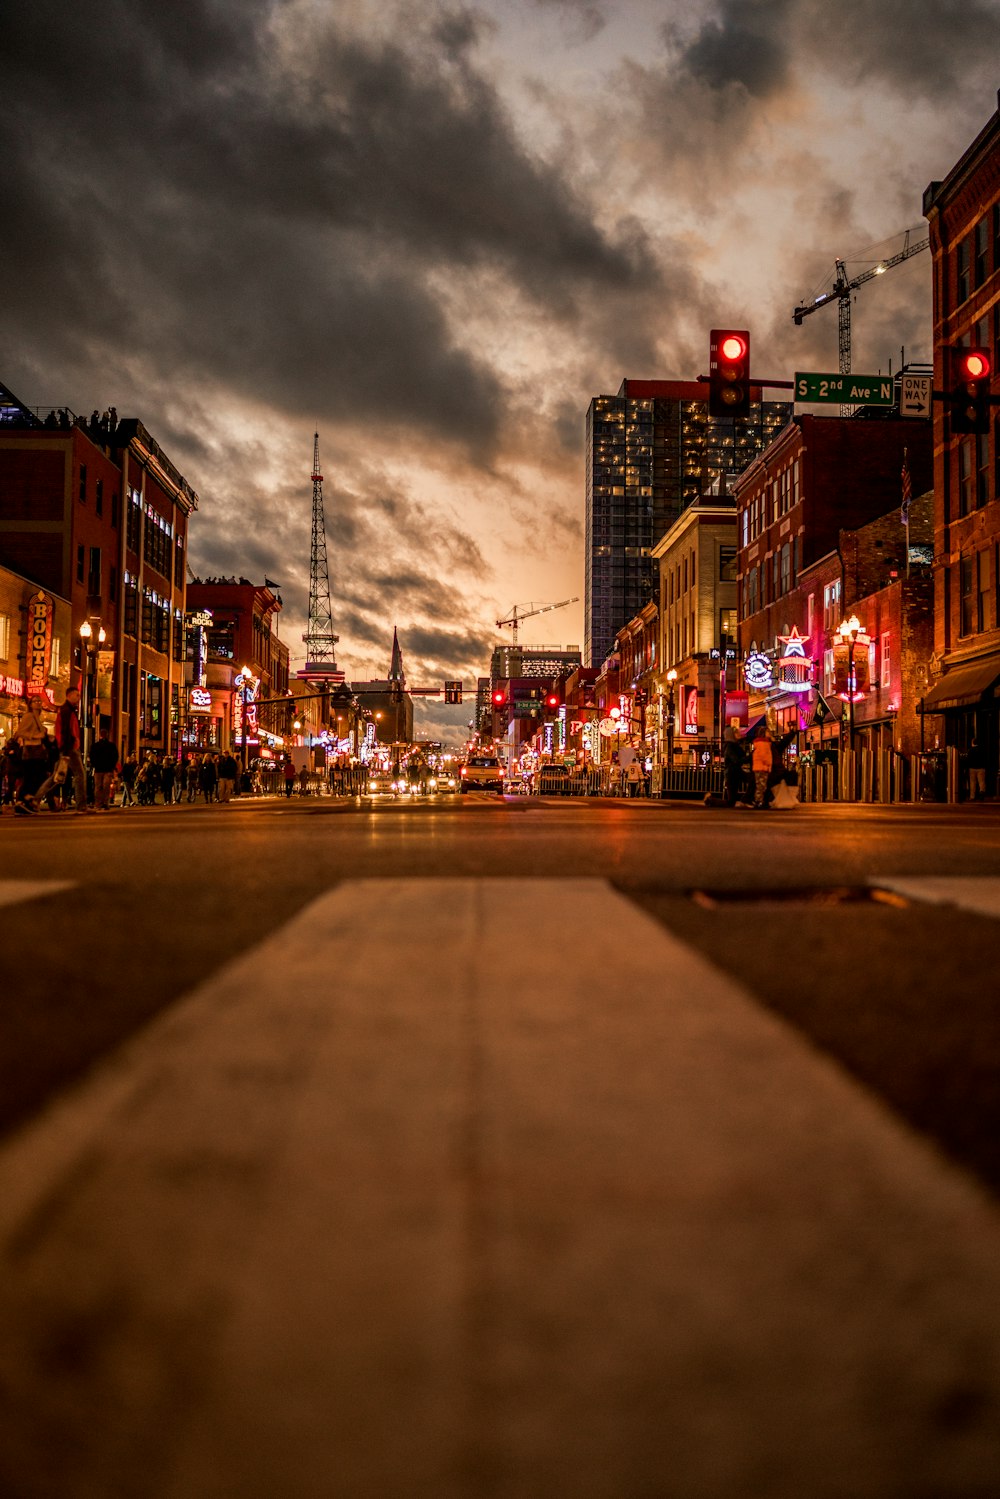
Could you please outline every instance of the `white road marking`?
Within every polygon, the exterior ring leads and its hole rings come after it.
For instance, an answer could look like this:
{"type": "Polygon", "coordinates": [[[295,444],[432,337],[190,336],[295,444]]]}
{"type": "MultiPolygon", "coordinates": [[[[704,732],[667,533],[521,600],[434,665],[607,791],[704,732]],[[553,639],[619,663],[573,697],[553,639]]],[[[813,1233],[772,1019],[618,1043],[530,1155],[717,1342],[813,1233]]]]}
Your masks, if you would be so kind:
{"type": "Polygon", "coordinates": [[[617,1498],[638,1491],[706,1499],[767,1492],[769,1499],[842,1499],[845,1484],[867,1499],[919,1492],[985,1492],[1000,1466],[1000,1213],[976,1186],[732,981],[601,880],[352,881],[325,894],[166,1014],[0,1155],[0,1389],[0,1470],[17,1493],[43,1463],[49,1493],[124,1493],[138,1482],[146,1499],[374,1494],[381,1499],[472,1499],[483,1493],[617,1498]]]}
{"type": "Polygon", "coordinates": [[[58,880],[34,880],[0,879],[0,906],[14,905],[40,897],[73,888],[73,882],[58,880]]]}
{"type": "Polygon", "coordinates": [[[967,911],[1000,918],[1000,877],[872,877],[868,880],[871,885],[890,890],[915,901],[935,904],[952,905],[967,911]]]}

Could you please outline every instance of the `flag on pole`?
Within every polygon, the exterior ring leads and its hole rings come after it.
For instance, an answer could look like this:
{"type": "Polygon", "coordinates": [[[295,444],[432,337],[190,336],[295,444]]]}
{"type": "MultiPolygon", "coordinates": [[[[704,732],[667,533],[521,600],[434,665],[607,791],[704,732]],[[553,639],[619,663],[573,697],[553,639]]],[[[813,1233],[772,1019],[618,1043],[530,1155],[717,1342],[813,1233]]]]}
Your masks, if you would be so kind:
{"type": "Polygon", "coordinates": [[[902,495],[900,515],[901,522],[904,526],[908,525],[910,507],[912,499],[912,483],[907,460],[907,449],[904,450],[901,478],[901,489],[902,495]]]}

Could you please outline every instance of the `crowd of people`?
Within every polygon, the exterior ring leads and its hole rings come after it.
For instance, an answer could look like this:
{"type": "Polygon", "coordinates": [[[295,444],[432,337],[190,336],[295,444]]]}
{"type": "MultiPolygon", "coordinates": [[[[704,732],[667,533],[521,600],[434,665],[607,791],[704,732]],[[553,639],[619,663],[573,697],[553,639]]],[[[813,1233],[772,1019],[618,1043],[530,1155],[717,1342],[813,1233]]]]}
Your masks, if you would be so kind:
{"type": "Polygon", "coordinates": [[[131,806],[167,805],[198,800],[225,803],[237,795],[261,791],[260,778],[241,772],[240,761],[229,751],[184,752],[179,759],[152,750],[122,757],[107,728],[103,727],[84,758],[77,689],[69,688],[50,728],[45,722],[38,699],[26,702],[13,735],[0,751],[0,811],[10,810],[17,816],[35,816],[42,811],[88,815],[131,806]]]}

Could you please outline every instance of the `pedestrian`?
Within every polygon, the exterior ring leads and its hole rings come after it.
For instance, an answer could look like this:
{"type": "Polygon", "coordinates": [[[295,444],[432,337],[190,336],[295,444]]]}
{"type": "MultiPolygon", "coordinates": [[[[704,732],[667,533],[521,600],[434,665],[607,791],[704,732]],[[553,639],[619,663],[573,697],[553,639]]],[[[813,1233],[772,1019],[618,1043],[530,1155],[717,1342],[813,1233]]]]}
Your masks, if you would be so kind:
{"type": "Polygon", "coordinates": [[[14,741],[19,748],[18,772],[12,798],[15,812],[26,814],[37,812],[40,799],[39,790],[47,776],[46,729],[41,717],[41,710],[36,700],[30,699],[25,703],[14,734],[14,741]]]}
{"type": "Polygon", "coordinates": [[[747,757],[744,745],[735,726],[731,725],[724,730],[723,741],[723,804],[729,808],[741,803],[745,804],[744,791],[744,779],[747,757]]]}
{"type": "Polygon", "coordinates": [[[290,758],[286,757],[283,763],[282,770],[285,783],[285,792],[286,798],[290,798],[294,789],[295,775],[295,768],[290,758]]]}
{"type": "Polygon", "coordinates": [[[238,772],[238,766],[235,756],[229,750],[222,752],[218,762],[218,770],[219,778],[218,783],[219,801],[227,803],[231,801],[235,789],[238,772]]]}
{"type": "Polygon", "coordinates": [[[772,772],[773,761],[771,745],[773,738],[765,725],[758,732],[753,740],[751,760],[755,784],[754,808],[763,810],[766,806],[766,802],[769,778],[772,772]]]}
{"type": "Polygon", "coordinates": [[[80,815],[94,811],[88,804],[86,771],[81,754],[82,733],[79,716],[80,693],[78,688],[70,687],[65,690],[64,701],[57,712],[55,724],[55,735],[60,754],[57,766],[38,790],[37,799],[42,800],[59,781],[60,773],[64,774],[65,779],[72,778],[76,812],[80,815]]]}
{"type": "Polygon", "coordinates": [[[977,737],[973,737],[970,744],[967,759],[970,798],[974,800],[985,799],[986,793],[986,759],[985,750],[980,744],[977,737]]]}
{"type": "Polygon", "coordinates": [[[107,811],[111,805],[112,785],[115,771],[118,765],[118,747],[110,740],[110,730],[106,727],[101,727],[97,741],[92,746],[89,756],[89,763],[94,775],[95,805],[98,811],[107,811]]]}
{"type": "Polygon", "coordinates": [[[134,752],[128,754],[122,764],[120,777],[122,791],[121,806],[135,805],[135,796],[134,791],[138,770],[137,758],[134,752]]]}
{"type": "Polygon", "coordinates": [[[641,795],[644,779],[642,770],[637,760],[633,759],[629,763],[625,770],[626,796],[631,798],[641,795]]]}
{"type": "MultiPolygon", "coordinates": [[[[300,794],[304,796],[308,794],[309,784],[309,772],[307,766],[303,764],[299,772],[299,784],[300,794]]],[[[419,785],[419,770],[417,767],[416,776],[417,781],[419,785]]]]}
{"type": "MultiPolygon", "coordinates": [[[[772,765],[767,784],[766,802],[769,807],[776,802],[776,791],[779,786],[786,784],[787,773],[785,763],[785,754],[788,747],[797,737],[793,731],[781,736],[774,737],[771,742],[772,765]]],[[[792,800],[797,800],[797,796],[792,800]]]]}
{"type": "Polygon", "coordinates": [[[174,800],[174,786],[176,775],[176,765],[171,756],[165,756],[161,768],[161,788],[163,796],[164,805],[172,805],[174,800]]]}
{"type": "Polygon", "coordinates": [[[205,753],[200,764],[198,778],[199,789],[201,790],[205,803],[208,804],[213,800],[218,780],[215,761],[210,753],[205,753]]]}

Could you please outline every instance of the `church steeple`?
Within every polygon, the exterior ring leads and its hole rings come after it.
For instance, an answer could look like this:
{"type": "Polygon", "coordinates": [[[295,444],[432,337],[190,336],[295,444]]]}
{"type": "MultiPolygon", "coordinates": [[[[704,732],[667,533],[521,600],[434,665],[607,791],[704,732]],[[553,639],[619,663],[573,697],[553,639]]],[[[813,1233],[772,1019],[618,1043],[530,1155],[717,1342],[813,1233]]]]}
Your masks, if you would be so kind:
{"type": "Polygon", "coordinates": [[[405,687],[405,674],[403,666],[402,655],[398,639],[398,633],[396,627],[394,629],[391,661],[388,678],[390,683],[397,684],[401,687],[405,687]]]}

